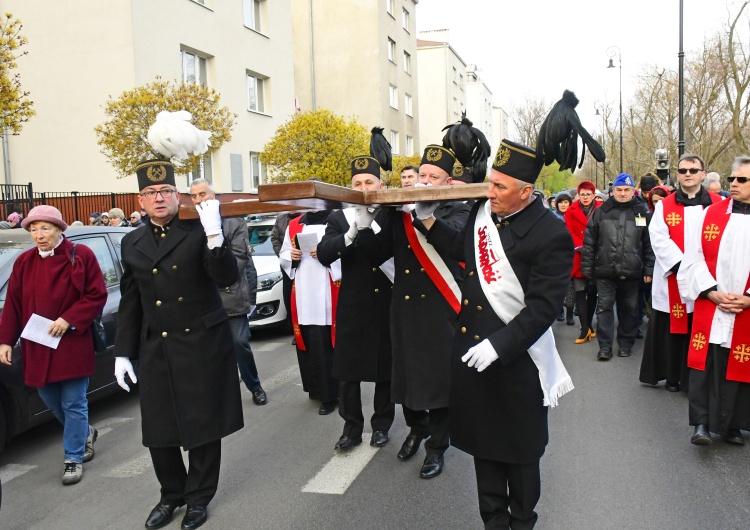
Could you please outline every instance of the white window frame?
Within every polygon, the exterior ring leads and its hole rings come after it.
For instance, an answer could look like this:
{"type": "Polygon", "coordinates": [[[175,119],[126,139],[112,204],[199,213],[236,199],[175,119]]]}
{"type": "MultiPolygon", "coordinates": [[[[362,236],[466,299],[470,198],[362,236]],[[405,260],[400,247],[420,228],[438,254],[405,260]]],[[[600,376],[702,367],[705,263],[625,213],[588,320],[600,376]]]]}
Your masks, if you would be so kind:
{"type": "Polygon", "coordinates": [[[390,141],[391,145],[392,153],[396,155],[399,154],[399,135],[398,131],[391,130],[390,133],[390,141]]]}
{"type": "Polygon", "coordinates": [[[255,31],[262,33],[264,25],[262,0],[243,0],[243,22],[246,27],[255,31]]]}
{"type": "Polygon", "coordinates": [[[409,32],[410,20],[410,15],[409,11],[405,8],[403,8],[402,11],[402,25],[403,29],[409,32]]]}
{"type": "Polygon", "coordinates": [[[253,112],[264,114],[270,114],[268,107],[266,94],[268,89],[268,82],[269,78],[261,75],[255,72],[246,71],[246,84],[247,110],[253,112]],[[253,106],[251,90],[253,95],[255,95],[255,106],[253,106]]]}
{"type": "Polygon", "coordinates": [[[405,94],[405,99],[404,110],[405,114],[411,117],[413,117],[413,99],[411,95],[409,94],[405,94]]]}
{"type": "Polygon", "coordinates": [[[188,186],[194,180],[200,178],[204,178],[210,182],[213,182],[212,177],[212,165],[211,154],[210,153],[201,156],[197,166],[188,174],[188,186]]]}
{"type": "Polygon", "coordinates": [[[260,153],[249,151],[250,165],[250,189],[257,189],[259,185],[264,184],[266,177],[266,168],[260,159],[260,153]]]}
{"type": "Polygon", "coordinates": [[[398,88],[393,85],[389,85],[389,100],[390,106],[394,109],[398,110],[398,88]]]}
{"type": "Polygon", "coordinates": [[[411,70],[411,56],[405,49],[403,52],[403,67],[405,72],[411,75],[412,71],[411,70]]]}
{"type": "Polygon", "coordinates": [[[394,7],[395,1],[393,0],[385,0],[386,4],[386,9],[387,13],[393,17],[394,15],[394,7]]]}
{"type": "Polygon", "coordinates": [[[181,75],[183,83],[194,84],[199,84],[206,87],[208,83],[207,76],[208,57],[189,50],[181,49],[181,75]]]}
{"type": "Polygon", "coordinates": [[[412,156],[414,153],[414,138],[411,136],[406,135],[406,150],[405,152],[406,156],[412,156]]]}
{"type": "Polygon", "coordinates": [[[395,64],[396,46],[396,42],[388,36],[387,40],[388,52],[388,59],[395,64]]]}

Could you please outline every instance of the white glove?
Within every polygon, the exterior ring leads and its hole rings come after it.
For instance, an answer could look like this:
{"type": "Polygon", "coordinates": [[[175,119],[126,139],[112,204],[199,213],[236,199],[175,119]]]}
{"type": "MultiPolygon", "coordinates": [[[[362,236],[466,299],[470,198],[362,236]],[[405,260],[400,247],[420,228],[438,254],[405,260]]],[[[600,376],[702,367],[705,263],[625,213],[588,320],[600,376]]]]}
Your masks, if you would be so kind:
{"type": "Polygon", "coordinates": [[[415,210],[416,217],[421,220],[425,220],[433,216],[434,212],[438,206],[440,202],[434,201],[432,202],[420,202],[416,203],[415,210]]]}
{"type": "Polygon", "coordinates": [[[490,342],[486,338],[483,341],[469,349],[467,353],[461,358],[462,362],[467,362],[469,367],[475,367],[479,373],[491,365],[494,361],[498,359],[498,356],[490,342]]]}
{"type": "Polygon", "coordinates": [[[374,211],[370,211],[370,208],[363,206],[355,206],[355,223],[358,230],[370,228],[375,216],[374,211]]]}
{"type": "Polygon", "coordinates": [[[214,236],[222,234],[222,222],[219,208],[220,202],[215,199],[210,199],[196,205],[196,209],[200,217],[201,223],[207,236],[214,236]]]}
{"type": "Polygon", "coordinates": [[[415,204],[413,203],[409,203],[407,204],[403,204],[401,207],[401,211],[407,213],[411,213],[415,208],[415,204]]]}
{"type": "Polygon", "coordinates": [[[356,221],[356,217],[350,225],[349,229],[345,235],[345,246],[348,246],[353,243],[357,236],[358,230],[356,221]]]}
{"type": "Polygon", "coordinates": [[[115,357],[115,369],[114,374],[120,387],[129,392],[130,388],[125,381],[125,374],[127,373],[133,383],[137,383],[137,381],[132,364],[129,358],[123,357],[115,357]]]}

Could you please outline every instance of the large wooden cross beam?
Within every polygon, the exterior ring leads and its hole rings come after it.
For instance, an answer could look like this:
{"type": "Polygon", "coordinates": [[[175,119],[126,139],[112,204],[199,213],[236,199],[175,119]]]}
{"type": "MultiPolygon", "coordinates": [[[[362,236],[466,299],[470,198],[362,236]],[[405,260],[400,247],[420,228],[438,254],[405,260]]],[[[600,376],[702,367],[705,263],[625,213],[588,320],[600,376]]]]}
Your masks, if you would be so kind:
{"type": "MultiPolygon", "coordinates": [[[[307,210],[339,209],[359,205],[386,206],[396,206],[409,203],[420,202],[485,199],[488,187],[487,183],[443,186],[434,186],[410,188],[398,188],[364,192],[318,181],[302,181],[297,182],[261,185],[258,191],[259,201],[242,201],[220,204],[221,217],[234,217],[272,213],[307,210]]],[[[179,215],[181,219],[198,219],[198,214],[193,205],[181,205],[179,215]]]]}

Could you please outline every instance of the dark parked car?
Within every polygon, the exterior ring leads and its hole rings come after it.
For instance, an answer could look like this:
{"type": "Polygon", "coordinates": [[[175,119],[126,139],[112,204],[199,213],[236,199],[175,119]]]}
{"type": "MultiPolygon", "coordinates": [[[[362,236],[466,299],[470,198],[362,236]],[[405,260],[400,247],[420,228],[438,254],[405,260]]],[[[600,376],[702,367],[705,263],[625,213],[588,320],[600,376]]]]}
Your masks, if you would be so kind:
{"type": "MultiPolygon", "coordinates": [[[[107,340],[107,350],[96,354],[96,368],[88,390],[88,400],[92,402],[118,391],[118,386],[114,377],[114,366],[113,347],[120,296],[119,283],[122,275],[121,258],[121,240],[133,228],[122,228],[98,226],[69,228],[65,234],[71,241],[88,246],[95,254],[102,270],[107,285],[108,295],[102,318],[107,340]]],[[[0,452],[9,438],[54,418],[34,389],[24,385],[19,345],[15,344],[11,366],[0,364],[0,452]]],[[[33,246],[30,234],[24,229],[0,230],[0,314],[5,301],[8,282],[16,256],[33,246]]]]}

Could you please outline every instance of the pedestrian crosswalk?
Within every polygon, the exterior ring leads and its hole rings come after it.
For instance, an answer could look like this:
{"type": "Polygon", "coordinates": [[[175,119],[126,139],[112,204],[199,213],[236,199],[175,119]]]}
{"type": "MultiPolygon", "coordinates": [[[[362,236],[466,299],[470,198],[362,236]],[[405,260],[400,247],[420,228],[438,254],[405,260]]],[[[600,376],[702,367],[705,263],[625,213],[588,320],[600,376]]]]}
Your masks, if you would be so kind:
{"type": "Polygon", "coordinates": [[[331,494],[343,495],[349,487],[364,469],[379,449],[369,445],[371,433],[362,433],[362,445],[349,452],[335,454],[329,462],[302,488],[302,492],[310,493],[331,494]]]}

